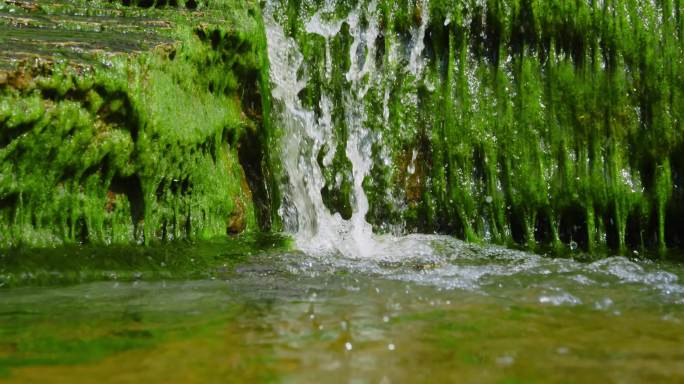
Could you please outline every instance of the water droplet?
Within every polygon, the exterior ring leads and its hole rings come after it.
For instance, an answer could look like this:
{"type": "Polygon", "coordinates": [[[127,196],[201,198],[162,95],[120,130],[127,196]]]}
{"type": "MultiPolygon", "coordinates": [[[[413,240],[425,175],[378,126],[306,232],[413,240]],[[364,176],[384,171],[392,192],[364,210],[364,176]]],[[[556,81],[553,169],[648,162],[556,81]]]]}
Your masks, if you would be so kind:
{"type": "Polygon", "coordinates": [[[569,353],[569,349],[566,347],[560,347],[556,349],[557,354],[561,355],[565,355],[569,353]]]}
{"type": "Polygon", "coordinates": [[[578,305],[582,303],[581,300],[572,295],[568,293],[561,293],[554,295],[543,295],[539,297],[539,302],[542,304],[550,304],[555,306],[566,305],[578,305]]]}
{"type": "Polygon", "coordinates": [[[598,310],[604,310],[611,306],[612,306],[613,302],[609,297],[606,297],[594,303],[594,308],[598,310]]]}
{"type": "Polygon", "coordinates": [[[508,366],[513,364],[514,362],[514,358],[511,356],[501,356],[496,359],[496,363],[499,365],[504,366],[508,366]]]}

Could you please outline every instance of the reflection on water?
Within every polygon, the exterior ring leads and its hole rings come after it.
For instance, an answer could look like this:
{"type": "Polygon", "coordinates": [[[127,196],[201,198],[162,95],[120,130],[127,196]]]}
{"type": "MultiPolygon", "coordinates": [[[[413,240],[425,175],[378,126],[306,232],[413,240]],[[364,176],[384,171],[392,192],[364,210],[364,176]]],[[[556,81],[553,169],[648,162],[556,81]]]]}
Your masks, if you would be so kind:
{"type": "Polygon", "coordinates": [[[17,382],[359,382],[377,383],[410,382],[682,382],[684,378],[684,290],[681,282],[683,267],[616,257],[590,263],[544,257],[492,247],[483,248],[442,237],[422,236],[403,239],[401,259],[388,254],[377,258],[354,260],[329,255],[317,257],[296,252],[267,253],[243,259],[229,271],[202,280],[172,281],[99,282],[55,288],[15,288],[3,290],[0,305],[0,381],[17,382]],[[407,245],[428,245],[432,252],[411,254],[407,245]]]}

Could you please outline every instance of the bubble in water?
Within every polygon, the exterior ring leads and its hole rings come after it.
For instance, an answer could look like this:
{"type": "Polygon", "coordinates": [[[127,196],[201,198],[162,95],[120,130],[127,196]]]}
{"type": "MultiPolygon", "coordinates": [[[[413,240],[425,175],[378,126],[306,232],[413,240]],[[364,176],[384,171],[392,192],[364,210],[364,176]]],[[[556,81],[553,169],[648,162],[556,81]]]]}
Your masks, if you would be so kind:
{"type": "Polygon", "coordinates": [[[598,310],[604,310],[610,307],[613,303],[612,299],[606,297],[594,303],[594,308],[598,310]]]}
{"type": "Polygon", "coordinates": [[[514,358],[511,356],[505,355],[507,356],[502,356],[497,358],[496,361],[497,364],[503,366],[508,366],[513,364],[514,362],[514,358]]]}
{"type": "Polygon", "coordinates": [[[347,351],[351,351],[353,347],[351,343],[350,342],[346,342],[345,345],[345,350],[347,351]]]}
{"type": "Polygon", "coordinates": [[[563,293],[558,295],[543,295],[539,297],[539,302],[542,304],[550,304],[555,306],[559,306],[564,304],[571,305],[577,305],[582,303],[581,300],[572,295],[568,293],[563,293]]]}
{"type": "Polygon", "coordinates": [[[388,344],[387,348],[389,349],[387,350],[394,351],[396,347],[395,346],[393,343],[389,343],[391,344],[388,344]]]}

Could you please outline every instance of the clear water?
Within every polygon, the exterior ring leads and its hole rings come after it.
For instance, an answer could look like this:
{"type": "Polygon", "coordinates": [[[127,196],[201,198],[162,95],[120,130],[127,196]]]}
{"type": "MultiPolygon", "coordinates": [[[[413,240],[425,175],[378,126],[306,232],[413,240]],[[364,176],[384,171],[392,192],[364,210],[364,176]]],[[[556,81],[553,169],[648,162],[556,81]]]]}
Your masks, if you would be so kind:
{"type": "MultiPolygon", "coordinates": [[[[370,169],[369,147],[383,138],[365,128],[366,112],[352,108],[375,83],[389,80],[376,73],[373,61],[355,54],[362,51],[371,58],[379,28],[371,22],[363,28],[355,10],[344,19],[355,42],[350,50],[349,91],[343,98],[349,132],[345,155],[352,164],[352,218],[346,221],[326,208],[319,192],[325,183],[316,157],[325,146],[333,147],[332,96],[321,95],[319,117],[302,106],[297,95],[307,84],[304,58],[267,8],[265,13],[276,121],[283,129],[281,159],[288,178],[282,216],[300,251],[251,249],[232,251],[235,243],[200,245],[175,251],[176,260],[184,260],[175,271],[148,274],[115,269],[103,261],[117,259],[140,267],[140,261],[99,249],[90,263],[91,270],[83,276],[83,265],[75,265],[76,275],[108,280],[63,286],[4,288],[0,291],[0,382],[108,383],[227,382],[338,382],[371,383],[432,382],[563,382],[684,382],[684,265],[613,257],[591,262],[546,257],[489,246],[469,245],[451,238],[428,235],[395,236],[374,234],[365,219],[369,206],[362,184],[370,169]]],[[[408,54],[407,71],[419,78],[423,65],[421,57],[426,19],[412,33],[408,54]]],[[[328,40],[340,31],[340,20],[326,20],[317,12],[304,27],[328,40]]],[[[48,276],[63,276],[65,271],[50,271],[47,258],[36,265],[48,276]]],[[[152,257],[144,267],[152,270],[163,263],[152,257]]],[[[331,162],[332,151],[321,162],[331,162]]]]}
{"type": "MultiPolygon", "coordinates": [[[[224,269],[208,273],[205,279],[94,282],[60,287],[30,287],[3,289],[0,304],[0,382],[152,382],[351,382],[358,383],[437,382],[682,382],[684,378],[684,269],[681,265],[631,260],[620,257],[585,263],[566,259],[555,259],[492,247],[483,248],[444,237],[422,236],[403,239],[430,247],[431,253],[405,251],[393,257],[354,260],[340,255],[317,257],[298,252],[266,251],[246,257],[224,269]]],[[[187,256],[216,251],[215,243],[210,249],[200,245],[186,250],[187,256]]]]}

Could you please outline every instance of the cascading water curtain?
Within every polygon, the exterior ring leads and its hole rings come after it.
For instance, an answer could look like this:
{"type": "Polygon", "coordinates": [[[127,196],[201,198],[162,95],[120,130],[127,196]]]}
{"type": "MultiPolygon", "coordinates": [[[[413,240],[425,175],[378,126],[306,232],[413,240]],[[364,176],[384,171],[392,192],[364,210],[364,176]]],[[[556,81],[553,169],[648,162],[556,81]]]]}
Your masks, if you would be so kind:
{"type": "Polygon", "coordinates": [[[586,249],[661,249],[682,244],[684,196],[681,186],[684,163],[682,118],[684,114],[684,59],[682,5],[680,0],[637,1],[497,0],[478,1],[430,0],[309,2],[271,0],[266,6],[274,95],[284,132],[283,156],[288,174],[288,200],[283,206],[285,221],[302,232],[319,233],[330,229],[363,239],[372,227],[377,232],[433,232],[453,234],[466,239],[525,245],[533,249],[579,247],[586,249]]]}

